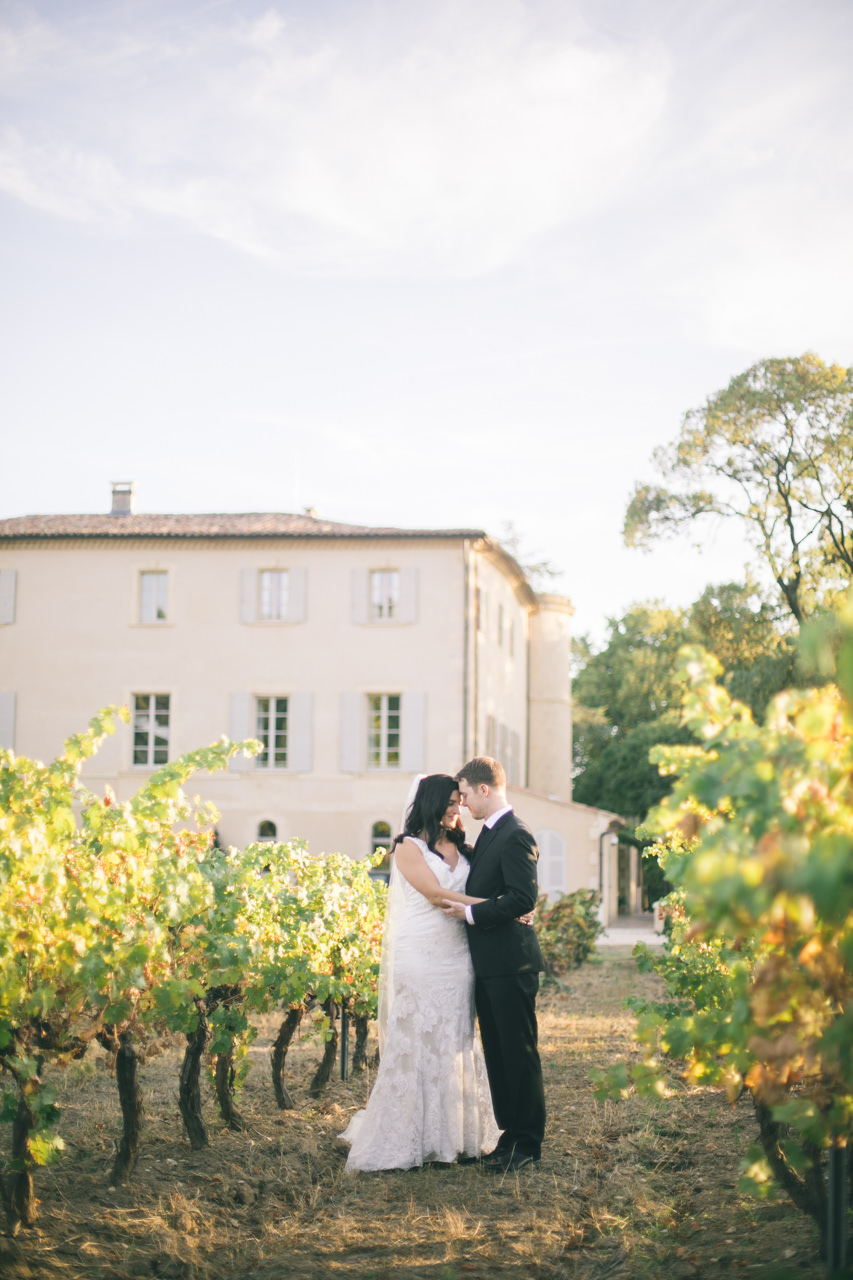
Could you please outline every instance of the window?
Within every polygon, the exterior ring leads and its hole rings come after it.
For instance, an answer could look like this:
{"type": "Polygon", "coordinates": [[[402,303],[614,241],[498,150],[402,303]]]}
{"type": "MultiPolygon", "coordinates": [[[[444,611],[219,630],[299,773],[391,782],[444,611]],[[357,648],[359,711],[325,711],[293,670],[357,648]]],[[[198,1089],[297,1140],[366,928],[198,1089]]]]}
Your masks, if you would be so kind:
{"type": "Polygon", "coordinates": [[[276,823],[270,820],[264,820],[259,823],[258,828],[257,840],[260,842],[275,841],[277,836],[277,828],[276,823]]]}
{"type": "Polygon", "coordinates": [[[288,697],[257,697],[256,702],[256,737],[263,743],[263,749],[255,759],[255,767],[268,768],[286,768],[288,761],[288,697]]]}
{"type": "Polygon", "coordinates": [[[15,623],[16,578],[18,572],[13,569],[1,569],[0,574],[0,625],[15,623]]]}
{"type": "Polygon", "coordinates": [[[378,821],[372,825],[371,840],[371,853],[376,854],[378,850],[382,849],[387,853],[390,848],[391,838],[391,829],[389,824],[384,821],[378,821]]]}
{"type": "Polygon", "coordinates": [[[167,621],[168,589],[168,576],[166,572],[159,571],[155,572],[142,572],[140,576],[140,622],[144,624],[151,624],[167,621]]]}
{"type": "Polygon", "coordinates": [[[484,588],[478,587],[476,593],[476,627],[479,632],[486,634],[488,630],[488,595],[484,588]]]}
{"type": "Polygon", "coordinates": [[[567,892],[567,842],[560,832],[552,829],[542,829],[535,832],[535,839],[539,850],[538,879],[540,891],[552,902],[567,892]]]}
{"type": "Polygon", "coordinates": [[[400,768],[401,716],[401,694],[383,694],[381,695],[368,695],[368,739],[367,762],[368,768],[400,768]]]}
{"type": "Polygon", "coordinates": [[[379,851],[384,852],[384,856],[380,862],[370,870],[369,874],[372,878],[383,881],[387,884],[390,877],[390,859],[391,829],[389,824],[384,821],[378,821],[372,825],[371,840],[371,853],[375,856],[379,851]]]}
{"type": "Polygon", "coordinates": [[[370,615],[372,621],[390,620],[398,618],[400,602],[400,572],[395,570],[372,571],[370,575],[370,615]]]}
{"type": "Polygon", "coordinates": [[[134,699],[133,740],[133,765],[138,766],[157,766],[168,762],[170,717],[170,694],[135,694],[134,699]]]}
{"type": "Polygon", "coordinates": [[[289,575],[287,570],[262,570],[259,575],[259,616],[261,621],[285,621],[288,617],[289,575]]]}
{"type": "Polygon", "coordinates": [[[511,784],[516,785],[520,785],[520,741],[519,734],[515,731],[511,731],[510,736],[509,762],[508,777],[511,784]]]}
{"type": "Polygon", "coordinates": [[[307,573],[305,568],[292,566],[286,569],[274,568],[262,569],[244,567],[240,572],[240,619],[243,624],[292,623],[302,623],[306,621],[307,573]]]}

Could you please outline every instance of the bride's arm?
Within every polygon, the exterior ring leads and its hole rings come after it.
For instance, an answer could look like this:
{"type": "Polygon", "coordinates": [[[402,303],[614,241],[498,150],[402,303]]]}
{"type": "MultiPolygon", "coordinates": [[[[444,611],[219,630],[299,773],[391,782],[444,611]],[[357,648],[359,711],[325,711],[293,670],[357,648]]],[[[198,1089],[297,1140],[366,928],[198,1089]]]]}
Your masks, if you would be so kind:
{"type": "Polygon", "coordinates": [[[420,849],[412,840],[405,839],[398,845],[394,855],[398,869],[406,880],[433,905],[440,906],[446,900],[473,905],[484,901],[484,899],[448,890],[442,887],[436,877],[427,864],[420,849]]]}

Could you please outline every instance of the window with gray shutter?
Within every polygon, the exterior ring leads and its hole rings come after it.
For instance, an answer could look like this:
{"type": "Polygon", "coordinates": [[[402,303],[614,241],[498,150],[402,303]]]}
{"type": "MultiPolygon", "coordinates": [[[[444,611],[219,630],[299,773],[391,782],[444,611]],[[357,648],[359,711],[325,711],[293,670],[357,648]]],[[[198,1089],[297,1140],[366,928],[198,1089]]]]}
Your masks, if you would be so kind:
{"type": "Polygon", "coordinates": [[[240,621],[247,624],[254,623],[257,619],[258,589],[258,570],[254,569],[242,569],[240,576],[240,621]]]}
{"type": "Polygon", "coordinates": [[[537,877],[541,892],[546,893],[552,901],[566,892],[566,863],[567,845],[565,839],[558,831],[551,829],[543,829],[535,832],[535,838],[540,854],[537,870],[537,877]]]}
{"type": "Polygon", "coordinates": [[[414,568],[401,570],[400,578],[399,622],[404,623],[416,623],[418,613],[418,570],[414,568]]]}
{"type": "Polygon", "coordinates": [[[15,718],[16,696],[15,691],[0,691],[0,747],[11,751],[15,750],[15,718]]]}
{"type": "Polygon", "coordinates": [[[310,772],[313,767],[313,695],[309,692],[296,692],[289,695],[289,746],[288,769],[298,772],[310,772]]]}
{"type": "Polygon", "coordinates": [[[424,771],[426,754],[426,694],[422,692],[407,692],[402,695],[401,702],[401,766],[404,772],[418,773],[424,771]]]}
{"type": "Polygon", "coordinates": [[[289,599],[287,621],[293,623],[303,623],[306,618],[307,572],[304,568],[294,568],[289,570],[289,599]]]}
{"type": "MultiPolygon", "coordinates": [[[[252,721],[252,696],[247,692],[234,692],[229,695],[229,738],[233,741],[242,741],[255,736],[252,721]]],[[[250,760],[241,753],[231,758],[230,769],[237,771],[247,771],[250,767],[250,760]]]]}
{"type": "Polygon", "coordinates": [[[363,716],[364,694],[349,691],[341,694],[340,732],[340,764],[341,772],[359,772],[364,768],[363,716]]]}
{"type": "Polygon", "coordinates": [[[0,573],[0,625],[14,623],[16,610],[16,583],[17,571],[13,569],[2,569],[0,573]]]}
{"type": "Polygon", "coordinates": [[[352,622],[358,625],[369,623],[385,626],[396,623],[413,623],[417,621],[418,611],[418,571],[415,567],[410,569],[352,570],[352,622]]]}

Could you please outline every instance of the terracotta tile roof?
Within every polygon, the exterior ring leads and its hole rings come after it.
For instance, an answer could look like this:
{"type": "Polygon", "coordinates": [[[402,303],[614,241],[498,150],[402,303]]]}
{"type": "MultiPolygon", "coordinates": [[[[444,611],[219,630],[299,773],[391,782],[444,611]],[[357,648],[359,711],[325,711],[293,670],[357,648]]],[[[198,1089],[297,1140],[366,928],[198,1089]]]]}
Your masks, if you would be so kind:
{"type": "Polygon", "coordinates": [[[481,529],[405,529],[354,525],[323,520],[313,516],[282,513],[226,513],[214,514],[35,515],[0,520],[0,540],[91,538],[298,538],[335,539],[361,538],[450,539],[478,539],[487,537],[481,529]]]}

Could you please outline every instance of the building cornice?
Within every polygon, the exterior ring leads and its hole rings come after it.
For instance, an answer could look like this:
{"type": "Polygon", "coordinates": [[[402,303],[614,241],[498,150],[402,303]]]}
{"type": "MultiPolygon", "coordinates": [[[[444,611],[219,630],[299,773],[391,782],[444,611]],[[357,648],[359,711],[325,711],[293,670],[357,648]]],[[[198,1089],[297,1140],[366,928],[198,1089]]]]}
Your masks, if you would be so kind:
{"type": "Polygon", "coordinates": [[[413,529],[361,526],[320,520],[316,517],[283,513],[226,513],[199,515],[144,514],[104,515],[51,515],[15,517],[0,521],[0,544],[25,541],[92,540],[124,541],[133,540],[268,540],[273,539],[328,540],[477,540],[486,538],[482,529],[413,529]]]}

